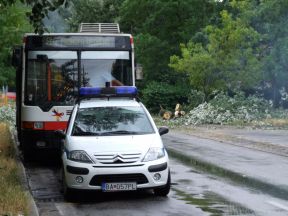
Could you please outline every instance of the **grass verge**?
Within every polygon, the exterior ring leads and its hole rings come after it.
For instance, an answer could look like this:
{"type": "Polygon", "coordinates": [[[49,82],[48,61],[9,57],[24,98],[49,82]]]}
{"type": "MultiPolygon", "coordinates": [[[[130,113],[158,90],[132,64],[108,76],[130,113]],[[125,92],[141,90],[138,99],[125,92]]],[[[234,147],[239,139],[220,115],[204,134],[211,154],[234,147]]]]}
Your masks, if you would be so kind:
{"type": "Polygon", "coordinates": [[[21,179],[19,175],[19,171],[20,169],[17,163],[16,155],[8,125],[4,123],[0,123],[0,215],[28,215],[28,198],[21,183],[21,179]]]}

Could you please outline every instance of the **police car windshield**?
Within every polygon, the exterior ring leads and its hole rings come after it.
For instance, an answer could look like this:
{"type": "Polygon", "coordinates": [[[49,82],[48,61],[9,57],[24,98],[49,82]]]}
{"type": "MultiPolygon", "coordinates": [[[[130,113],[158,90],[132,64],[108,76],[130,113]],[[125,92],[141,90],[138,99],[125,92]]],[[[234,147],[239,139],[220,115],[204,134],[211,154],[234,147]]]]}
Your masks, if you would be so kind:
{"type": "Polygon", "coordinates": [[[155,132],[149,120],[142,107],[95,107],[91,108],[80,108],[76,116],[72,131],[72,136],[108,136],[129,135],[133,135],[150,134],[155,132]]]}

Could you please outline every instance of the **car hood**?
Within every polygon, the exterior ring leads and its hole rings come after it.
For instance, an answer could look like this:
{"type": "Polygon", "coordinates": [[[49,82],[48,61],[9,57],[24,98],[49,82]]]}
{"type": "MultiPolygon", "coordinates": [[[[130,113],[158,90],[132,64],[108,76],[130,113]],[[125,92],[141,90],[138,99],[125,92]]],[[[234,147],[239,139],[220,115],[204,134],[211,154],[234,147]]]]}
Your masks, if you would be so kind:
{"type": "Polygon", "coordinates": [[[137,135],[129,136],[125,135],[121,136],[103,136],[91,137],[87,136],[83,137],[69,137],[66,142],[69,143],[66,147],[67,147],[68,151],[75,150],[82,150],[86,151],[89,155],[97,153],[106,153],[110,152],[117,153],[132,153],[137,152],[142,154],[146,154],[146,153],[150,147],[163,147],[161,137],[157,134],[151,134],[147,135],[137,135]]]}

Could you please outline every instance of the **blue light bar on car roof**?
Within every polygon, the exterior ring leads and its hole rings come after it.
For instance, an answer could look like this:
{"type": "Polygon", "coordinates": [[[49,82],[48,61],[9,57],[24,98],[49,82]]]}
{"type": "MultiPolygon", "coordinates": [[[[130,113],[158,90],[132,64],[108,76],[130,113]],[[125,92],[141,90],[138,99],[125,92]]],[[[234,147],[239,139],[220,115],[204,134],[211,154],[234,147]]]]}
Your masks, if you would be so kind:
{"type": "Polygon", "coordinates": [[[115,87],[116,93],[118,95],[124,95],[122,94],[129,95],[137,95],[137,88],[133,86],[117,86],[119,87],[115,87]]]}
{"type": "Polygon", "coordinates": [[[137,92],[137,88],[133,86],[119,86],[115,87],[108,87],[104,88],[98,87],[81,87],[79,91],[79,95],[82,97],[101,97],[105,96],[126,97],[136,96],[138,91],[137,92]]]}
{"type": "Polygon", "coordinates": [[[96,95],[100,95],[101,91],[101,88],[95,87],[96,88],[88,87],[81,87],[79,91],[80,96],[96,95]]]}

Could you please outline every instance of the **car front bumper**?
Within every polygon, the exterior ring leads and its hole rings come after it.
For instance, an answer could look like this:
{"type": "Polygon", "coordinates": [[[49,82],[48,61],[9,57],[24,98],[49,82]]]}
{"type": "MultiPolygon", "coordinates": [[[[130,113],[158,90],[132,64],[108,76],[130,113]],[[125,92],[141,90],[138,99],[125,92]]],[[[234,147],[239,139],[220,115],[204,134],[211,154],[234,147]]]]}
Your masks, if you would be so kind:
{"type": "Polygon", "coordinates": [[[167,155],[160,159],[154,161],[146,162],[142,162],[130,164],[105,165],[101,164],[91,164],[81,163],[69,160],[64,156],[62,157],[66,184],[69,188],[85,190],[102,190],[101,184],[106,183],[124,183],[137,182],[137,189],[158,188],[167,184],[169,169],[169,161],[167,155]],[[82,176],[83,182],[79,183],[76,179],[82,176]],[[159,178],[159,174],[161,175],[160,179],[155,179],[155,173],[159,178]]]}

